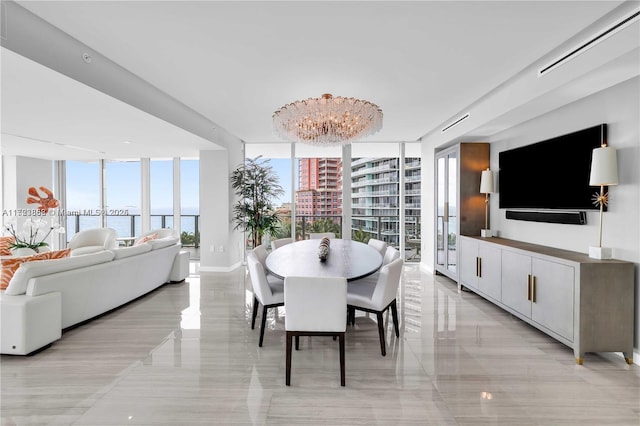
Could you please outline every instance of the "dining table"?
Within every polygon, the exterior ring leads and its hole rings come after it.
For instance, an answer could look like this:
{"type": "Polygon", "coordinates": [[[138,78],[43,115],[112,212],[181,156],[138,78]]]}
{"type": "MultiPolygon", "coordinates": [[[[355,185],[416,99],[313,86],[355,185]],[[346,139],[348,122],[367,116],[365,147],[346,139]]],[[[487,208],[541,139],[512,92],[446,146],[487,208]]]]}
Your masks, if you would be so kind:
{"type": "Polygon", "coordinates": [[[343,277],[350,281],[356,280],[372,274],[382,266],[382,257],[379,251],[368,245],[357,241],[342,239],[329,239],[329,253],[325,261],[320,260],[318,253],[321,239],[297,241],[283,246],[271,252],[266,259],[267,270],[272,274],[282,279],[288,276],[333,277],[343,277]]]}

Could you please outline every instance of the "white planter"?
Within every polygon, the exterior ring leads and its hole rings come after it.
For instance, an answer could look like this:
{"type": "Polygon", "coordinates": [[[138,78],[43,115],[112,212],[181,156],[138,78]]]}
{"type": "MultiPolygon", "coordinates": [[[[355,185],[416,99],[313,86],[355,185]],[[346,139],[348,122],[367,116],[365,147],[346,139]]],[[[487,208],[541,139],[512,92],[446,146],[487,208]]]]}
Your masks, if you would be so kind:
{"type": "Polygon", "coordinates": [[[30,248],[22,247],[21,248],[17,248],[11,249],[11,252],[13,256],[17,257],[21,257],[30,256],[36,254],[36,251],[30,248]]]}

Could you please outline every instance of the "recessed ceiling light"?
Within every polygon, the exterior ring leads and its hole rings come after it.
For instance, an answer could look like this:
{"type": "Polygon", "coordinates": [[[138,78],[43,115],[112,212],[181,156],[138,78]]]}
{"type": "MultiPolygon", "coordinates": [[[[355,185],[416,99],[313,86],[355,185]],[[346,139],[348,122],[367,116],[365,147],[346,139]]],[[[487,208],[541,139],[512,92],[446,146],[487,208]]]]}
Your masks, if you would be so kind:
{"type": "Polygon", "coordinates": [[[131,144],[131,142],[129,141],[123,141],[124,144],[131,144]]]}

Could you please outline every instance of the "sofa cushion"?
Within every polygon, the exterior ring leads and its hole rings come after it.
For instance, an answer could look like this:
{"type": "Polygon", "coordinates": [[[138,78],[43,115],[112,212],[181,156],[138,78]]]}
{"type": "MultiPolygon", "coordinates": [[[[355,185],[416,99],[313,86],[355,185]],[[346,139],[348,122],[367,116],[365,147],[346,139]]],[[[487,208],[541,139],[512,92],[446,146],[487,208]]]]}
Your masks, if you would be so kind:
{"type": "Polygon", "coordinates": [[[1,237],[0,238],[0,256],[9,256],[11,255],[10,246],[15,242],[15,238],[12,236],[3,236],[1,237]]]}
{"type": "MultiPolygon", "coordinates": [[[[103,251],[86,255],[69,257],[58,259],[42,260],[35,262],[29,262],[22,265],[13,275],[5,292],[6,295],[17,295],[25,293],[29,279],[38,276],[47,275],[97,264],[113,261],[114,253],[105,249],[103,251]]],[[[46,255],[46,252],[41,255],[46,255]]]]}
{"type": "Polygon", "coordinates": [[[179,242],[179,238],[171,236],[167,237],[164,237],[149,241],[148,244],[152,246],[152,250],[155,250],[167,247],[175,244],[179,242]]]}
{"type": "Polygon", "coordinates": [[[153,234],[146,235],[142,237],[140,237],[137,241],[136,239],[135,245],[137,246],[156,239],[158,238],[158,234],[156,233],[151,233],[153,234]]]}
{"type": "Polygon", "coordinates": [[[85,247],[81,247],[74,249],[71,250],[71,256],[76,257],[74,256],[79,256],[84,255],[105,251],[105,248],[102,246],[83,246],[85,247]]]}
{"type": "Polygon", "coordinates": [[[150,244],[140,244],[134,246],[126,247],[111,249],[114,254],[114,260],[136,255],[151,251],[152,248],[150,244]]]}

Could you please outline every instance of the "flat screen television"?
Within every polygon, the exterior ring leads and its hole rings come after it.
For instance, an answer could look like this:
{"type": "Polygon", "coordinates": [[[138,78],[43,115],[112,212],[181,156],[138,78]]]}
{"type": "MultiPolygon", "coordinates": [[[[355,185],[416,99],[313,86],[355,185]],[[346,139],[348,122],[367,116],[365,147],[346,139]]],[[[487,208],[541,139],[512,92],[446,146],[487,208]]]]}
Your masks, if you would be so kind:
{"type": "Polygon", "coordinates": [[[607,124],[603,124],[526,146],[504,151],[499,153],[499,208],[569,210],[599,210],[599,207],[593,204],[593,194],[600,189],[589,185],[592,151],[606,142],[607,124]]]}

